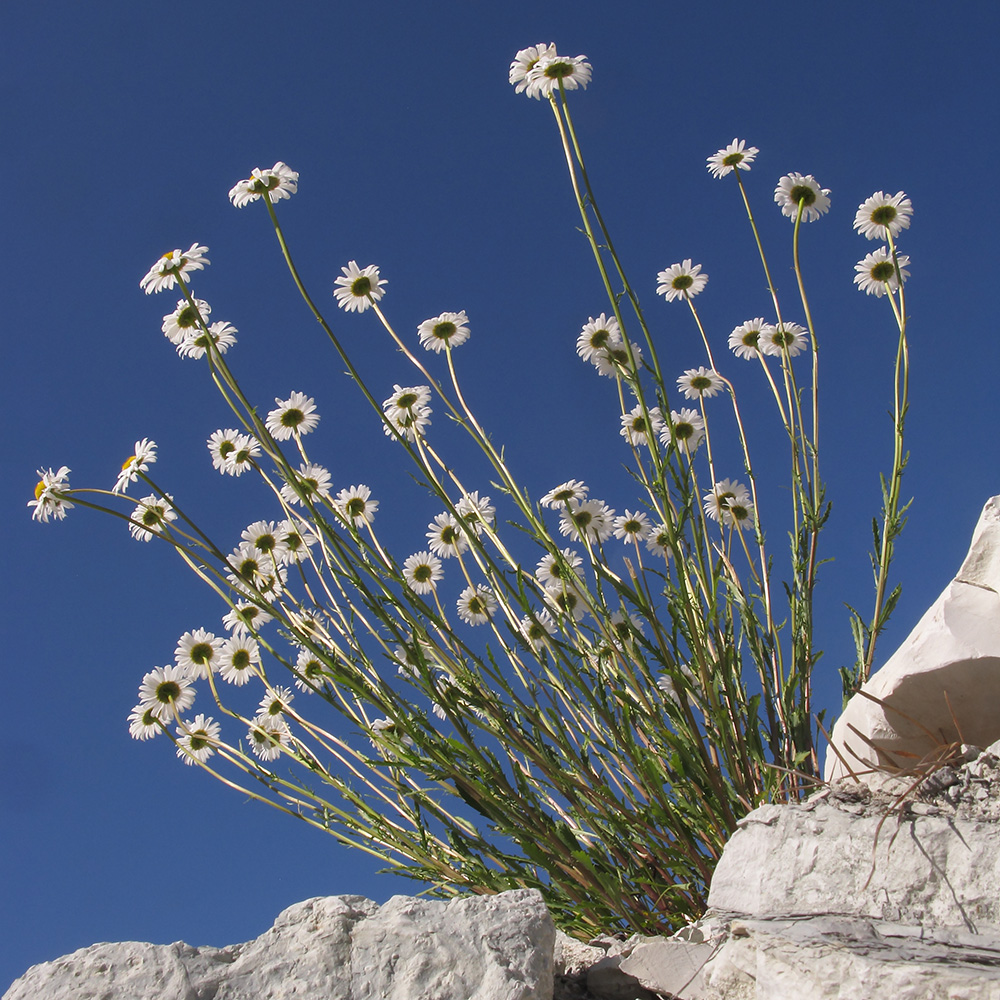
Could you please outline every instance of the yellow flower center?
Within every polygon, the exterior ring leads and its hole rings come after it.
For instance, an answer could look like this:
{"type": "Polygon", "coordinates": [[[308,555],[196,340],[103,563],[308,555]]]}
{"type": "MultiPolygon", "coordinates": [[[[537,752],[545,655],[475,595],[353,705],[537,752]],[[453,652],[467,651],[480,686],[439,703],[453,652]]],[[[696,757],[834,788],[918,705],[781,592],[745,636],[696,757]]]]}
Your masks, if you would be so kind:
{"type": "Polygon", "coordinates": [[[44,481],[40,480],[36,485],[34,492],[35,498],[37,500],[39,500],[46,489],[46,485],[44,481]]]}

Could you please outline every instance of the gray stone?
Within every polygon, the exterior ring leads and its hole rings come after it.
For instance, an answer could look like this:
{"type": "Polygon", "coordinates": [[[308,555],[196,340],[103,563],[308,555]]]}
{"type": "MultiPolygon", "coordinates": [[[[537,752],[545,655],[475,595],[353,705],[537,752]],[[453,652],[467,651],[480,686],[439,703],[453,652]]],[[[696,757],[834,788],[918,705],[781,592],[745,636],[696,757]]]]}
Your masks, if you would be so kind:
{"type": "Polygon", "coordinates": [[[2,1000],[332,1000],[548,1000],[552,997],[554,926],[540,894],[533,890],[517,890],[493,896],[480,896],[440,902],[396,896],[382,907],[358,895],[309,899],[282,912],[271,928],[254,941],[225,948],[194,948],[181,943],[164,946],[138,943],[98,944],[52,962],[34,966],[12,985],[2,1000]]]}
{"type": "Polygon", "coordinates": [[[827,781],[843,777],[852,771],[863,777],[867,761],[879,767],[908,769],[930,755],[937,755],[943,745],[970,743],[984,748],[1000,738],[1000,715],[995,708],[1000,699],[1000,496],[988,500],[975,530],[967,556],[957,574],[886,663],[863,686],[862,691],[879,699],[881,705],[857,693],[849,702],[832,731],[824,769],[827,781]]]}

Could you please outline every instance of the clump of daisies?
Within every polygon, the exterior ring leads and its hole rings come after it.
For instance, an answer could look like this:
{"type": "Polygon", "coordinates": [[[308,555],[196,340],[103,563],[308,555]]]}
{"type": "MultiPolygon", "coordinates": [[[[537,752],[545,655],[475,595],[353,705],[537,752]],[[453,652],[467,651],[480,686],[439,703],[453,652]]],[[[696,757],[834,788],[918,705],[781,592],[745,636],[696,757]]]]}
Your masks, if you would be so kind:
{"type": "MultiPolygon", "coordinates": [[[[765,294],[744,307],[730,306],[722,273],[667,244],[669,266],[648,270],[648,290],[664,300],[644,313],[583,173],[583,144],[570,107],[593,80],[590,61],[541,42],[518,51],[508,70],[513,92],[550,103],[602,281],[580,295],[574,318],[558,331],[573,378],[592,378],[587,412],[606,432],[586,474],[557,443],[546,456],[544,481],[522,481],[499,433],[484,427],[468,399],[464,374],[490,351],[489,321],[475,313],[478,353],[460,290],[414,315],[398,315],[379,266],[350,260],[315,299],[306,292],[280,224],[301,178],[286,162],[255,168],[228,191],[241,223],[266,218],[304,302],[332,344],[348,382],[273,386],[263,400],[251,400],[230,365],[239,333],[192,287],[207,277],[207,246],[163,253],[138,282],[144,293],[173,292],[159,328],[179,357],[202,365],[233,413],[224,426],[202,428],[198,458],[220,488],[263,499],[250,521],[210,532],[190,519],[194,505],[156,481],[176,457],[142,437],[98,489],[70,488],[68,467],[40,469],[30,508],[35,521],[62,520],[75,505],[102,509],[125,521],[135,541],[170,547],[208,588],[210,610],[144,673],[126,726],[134,740],[170,742],[179,760],[447,892],[537,888],[569,931],[581,937],[614,929],[658,934],[703,912],[713,862],[745,812],[766,800],[797,800],[820,778],[809,686],[819,656],[811,631],[825,553],[819,535],[830,512],[821,466],[817,365],[823,322],[815,316],[799,255],[802,224],[838,225],[837,205],[812,174],[789,172],[761,191],[756,181],[768,154],[738,137],[705,159],[709,180],[738,186],[737,209],[752,227],[765,294]],[[349,385],[385,455],[385,476],[356,476],[350,448],[329,455],[329,431],[350,404],[349,385]],[[318,303],[341,310],[340,322],[393,342],[393,366],[367,380],[318,303]],[[791,220],[791,279],[776,284],[753,206],[791,220]],[[788,458],[788,482],[779,486],[757,465],[765,448],[771,470],[776,440],[788,458]],[[749,379],[760,380],[769,413],[744,413],[740,396],[749,379]],[[773,537],[791,538],[791,562],[784,571],[773,537]],[[452,433],[467,433],[478,467],[454,443],[452,433]],[[597,481],[601,461],[630,475],[597,481]],[[411,472],[413,496],[403,493],[401,465],[411,472]],[[336,392],[337,418],[321,413],[336,392]]],[[[911,260],[896,247],[913,221],[909,197],[879,190],[860,204],[852,228],[877,245],[855,266],[854,285],[888,304],[898,333],[892,424],[885,429],[893,458],[875,536],[876,591],[870,617],[851,611],[859,656],[845,683],[863,683],[893,601],[889,572],[905,509],[901,491],[908,360],[905,293],[911,260]]]]}

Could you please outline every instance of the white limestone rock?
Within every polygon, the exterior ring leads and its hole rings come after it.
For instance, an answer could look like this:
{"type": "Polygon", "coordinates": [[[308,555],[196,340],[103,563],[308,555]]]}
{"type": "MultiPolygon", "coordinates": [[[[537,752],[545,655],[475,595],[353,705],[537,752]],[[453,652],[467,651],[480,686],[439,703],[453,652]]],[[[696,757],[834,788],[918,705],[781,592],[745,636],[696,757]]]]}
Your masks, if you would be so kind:
{"type": "Polygon", "coordinates": [[[497,1000],[552,1000],[554,926],[540,894],[533,890],[517,890],[493,896],[480,896],[440,902],[397,896],[381,907],[360,896],[317,897],[292,906],[280,914],[272,928],[252,942],[220,949],[194,948],[181,943],[164,946],[136,943],[98,944],[52,962],[34,966],[12,985],[2,1000],[218,1000],[497,1000]]]}
{"type": "MultiPolygon", "coordinates": [[[[936,745],[963,742],[985,747],[1000,738],[1000,581],[1000,496],[988,500],[975,530],[968,554],[958,573],[889,660],[862,687],[887,705],[887,709],[857,694],[849,702],[831,733],[832,742],[854,772],[866,770],[862,759],[888,767],[912,764],[934,751],[936,745]],[[854,728],[886,751],[878,755],[850,729],[854,728]]],[[[828,748],[825,767],[827,781],[846,776],[848,770],[833,751],[828,748]]]]}

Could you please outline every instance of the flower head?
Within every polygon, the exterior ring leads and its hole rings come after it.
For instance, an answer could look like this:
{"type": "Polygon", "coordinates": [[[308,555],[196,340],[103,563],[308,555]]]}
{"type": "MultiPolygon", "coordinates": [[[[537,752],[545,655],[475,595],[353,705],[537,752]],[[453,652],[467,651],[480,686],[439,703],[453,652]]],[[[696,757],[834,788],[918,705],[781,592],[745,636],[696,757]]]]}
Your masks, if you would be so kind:
{"type": "Polygon", "coordinates": [[[177,515],[167,497],[159,497],[155,495],[150,495],[141,499],[131,515],[129,529],[133,538],[140,541],[149,542],[154,534],[161,534],[167,523],[176,520],[177,515]]]}
{"type": "Polygon", "coordinates": [[[229,192],[229,198],[235,207],[241,208],[260,198],[266,193],[272,203],[282,199],[290,198],[297,190],[298,173],[292,170],[280,160],[270,169],[253,168],[250,178],[238,182],[229,192]]]}
{"type": "Polygon", "coordinates": [[[429,526],[426,535],[431,551],[440,558],[448,558],[459,555],[467,550],[469,545],[468,538],[461,528],[457,519],[451,514],[446,512],[436,516],[434,520],[429,526]]]}
{"type": "Polygon", "coordinates": [[[815,221],[830,208],[829,189],[822,189],[812,175],[802,175],[797,172],[782,176],[775,190],[774,200],[781,208],[782,214],[794,221],[798,213],[799,205],[802,205],[802,222],[815,221]]]}
{"type": "Polygon", "coordinates": [[[897,255],[899,275],[896,271],[896,265],[887,247],[882,247],[869,254],[855,266],[856,273],[854,281],[861,291],[881,297],[888,291],[893,293],[899,289],[900,277],[904,283],[909,276],[909,271],[905,269],[911,261],[907,255],[897,255]]]}
{"type": "Polygon", "coordinates": [[[626,510],[624,515],[615,518],[613,525],[615,537],[628,542],[643,540],[649,537],[653,529],[647,514],[643,512],[634,512],[626,510]]]}
{"type": "Polygon", "coordinates": [[[404,561],[402,569],[405,582],[419,595],[427,594],[434,590],[437,582],[443,577],[443,572],[441,560],[429,551],[421,551],[411,555],[404,561]]]}
{"type": "Polygon", "coordinates": [[[725,479],[715,483],[712,491],[706,494],[703,499],[704,509],[707,516],[728,526],[749,527],[753,522],[753,505],[746,487],[735,481],[725,479]]]}
{"type": "Polygon", "coordinates": [[[666,448],[675,443],[683,451],[690,456],[695,452],[705,438],[705,422],[703,416],[696,410],[688,408],[683,408],[679,411],[670,411],[670,426],[664,426],[660,433],[660,441],[666,448]]]}
{"type": "Polygon", "coordinates": [[[32,516],[33,520],[48,522],[50,516],[59,519],[65,518],[66,511],[74,506],[59,495],[69,490],[68,474],[71,470],[63,465],[56,473],[51,469],[37,470],[37,474],[40,478],[34,489],[34,500],[28,501],[27,506],[34,508],[32,516]]]}
{"type": "Polygon", "coordinates": [[[580,502],[572,501],[561,510],[559,529],[560,533],[576,540],[588,539],[592,542],[605,542],[613,532],[613,519],[616,513],[603,502],[597,499],[580,502]]]}
{"type": "Polygon", "coordinates": [[[133,455],[128,458],[122,465],[113,492],[124,495],[129,484],[138,480],[139,474],[147,471],[150,464],[156,463],[156,444],[151,440],[146,438],[135,442],[133,455]]]}
{"type": "Polygon", "coordinates": [[[327,501],[331,500],[332,479],[328,470],[321,466],[311,463],[301,463],[294,483],[288,481],[281,487],[280,495],[288,504],[296,504],[303,503],[303,496],[314,503],[322,499],[327,501]]]}
{"type": "Polygon", "coordinates": [[[295,670],[299,675],[294,682],[297,689],[305,693],[311,693],[325,684],[326,680],[326,664],[321,660],[310,650],[306,648],[301,648],[296,659],[295,670]]]}
{"type": "Polygon", "coordinates": [[[333,506],[354,528],[361,524],[370,525],[379,506],[379,501],[370,499],[371,495],[370,488],[362,484],[358,484],[342,490],[338,494],[333,506]]]}
{"type": "Polygon", "coordinates": [[[220,321],[211,324],[206,332],[198,330],[192,332],[176,346],[178,355],[183,358],[199,359],[207,353],[209,344],[213,344],[218,354],[225,354],[237,341],[236,336],[237,330],[231,323],[220,321]]]}
{"type": "Polygon", "coordinates": [[[750,166],[759,151],[757,147],[746,147],[745,140],[738,140],[734,138],[730,144],[707,158],[707,168],[714,178],[721,178],[736,170],[750,171],[750,166]]]}
{"type": "Polygon", "coordinates": [[[790,357],[795,357],[805,349],[808,343],[806,329],[798,324],[794,323],[785,323],[775,326],[769,325],[766,332],[762,332],[759,345],[760,350],[763,354],[780,357],[786,354],[790,357]]]}
{"type": "Polygon", "coordinates": [[[568,579],[571,583],[574,578],[573,574],[582,566],[582,557],[572,549],[566,548],[560,551],[560,557],[549,552],[539,560],[536,570],[536,576],[539,582],[546,588],[562,586],[568,579]]]}
{"type": "Polygon", "coordinates": [[[234,601],[235,605],[221,620],[228,631],[244,631],[248,629],[255,628],[271,620],[272,616],[262,610],[252,603],[241,601],[234,601]]]}
{"type": "Polygon", "coordinates": [[[284,560],[289,563],[299,563],[308,556],[309,548],[319,539],[304,525],[287,519],[279,523],[278,527],[284,551],[284,560]]]}
{"type": "Polygon", "coordinates": [[[128,719],[130,736],[134,739],[143,741],[158,735],[163,729],[153,708],[139,704],[133,708],[128,719]]]}
{"type": "Polygon", "coordinates": [[[163,333],[175,346],[179,345],[192,335],[200,332],[202,323],[207,323],[211,313],[211,306],[206,301],[199,299],[193,299],[193,305],[185,299],[180,299],[173,313],[163,317],[162,328],[163,333]]]}
{"type": "Polygon", "coordinates": [[[584,361],[592,361],[595,354],[605,348],[623,342],[619,323],[614,316],[608,317],[603,312],[596,318],[590,317],[577,338],[577,353],[584,361]]]}
{"type": "MultiPolygon", "coordinates": [[[[647,549],[652,553],[667,559],[671,558],[671,531],[665,523],[653,528],[646,538],[647,549]]],[[[673,536],[676,540],[676,531],[673,536]]]]}
{"type": "Polygon", "coordinates": [[[478,491],[474,491],[462,496],[455,505],[456,512],[470,530],[477,536],[481,534],[485,526],[494,524],[496,511],[489,497],[480,497],[478,491]]]}
{"type": "Polygon", "coordinates": [[[526,75],[525,95],[536,99],[549,98],[559,91],[561,86],[564,90],[571,90],[579,87],[586,88],[592,77],[592,68],[585,56],[566,57],[555,54],[546,54],[537,60],[526,75]]]}
{"type": "Polygon", "coordinates": [[[635,446],[643,445],[649,447],[652,439],[661,432],[664,426],[661,412],[658,407],[652,407],[644,414],[642,404],[637,404],[632,410],[621,416],[621,424],[620,435],[627,440],[630,445],[635,446]]]}
{"type": "Polygon", "coordinates": [[[537,652],[543,647],[547,638],[555,634],[557,629],[551,614],[545,609],[524,616],[517,627],[525,641],[537,652]]]}
{"type": "Polygon", "coordinates": [[[179,279],[198,269],[202,269],[210,262],[205,255],[209,248],[193,243],[189,250],[183,252],[177,249],[164,254],[150,269],[140,282],[140,287],[148,294],[175,287],[179,279]]]}
{"type": "Polygon", "coordinates": [[[277,759],[280,755],[282,746],[287,746],[291,741],[291,734],[287,724],[281,716],[262,715],[255,718],[251,723],[248,730],[247,740],[253,753],[263,761],[271,761],[277,759]]]}
{"type": "Polygon", "coordinates": [[[179,640],[175,652],[175,661],[178,667],[184,670],[191,679],[208,678],[211,670],[218,665],[219,657],[224,641],[203,629],[197,629],[183,634],[179,640]]]}
{"type": "Polygon", "coordinates": [[[145,675],[139,689],[140,706],[145,713],[147,709],[161,721],[170,721],[175,715],[187,710],[193,704],[196,693],[186,670],[178,666],[156,667],[145,675]]]}
{"type": "Polygon", "coordinates": [[[280,686],[268,689],[264,698],[259,702],[260,715],[277,716],[286,712],[295,696],[289,688],[280,686]]]}
{"type": "Polygon", "coordinates": [[[772,327],[761,317],[747,321],[733,329],[729,337],[728,345],[737,356],[748,360],[757,357],[761,349],[760,345],[761,337],[765,338],[772,327]]]}
{"type": "Polygon", "coordinates": [[[623,340],[610,341],[603,347],[593,352],[590,359],[600,375],[610,377],[634,375],[636,366],[641,364],[642,354],[640,346],[634,342],[630,342],[627,347],[623,340]]]}
{"type": "Polygon", "coordinates": [[[285,548],[285,539],[281,531],[277,529],[274,522],[261,520],[250,524],[241,534],[241,539],[249,544],[263,556],[270,558],[275,562],[284,562],[285,548]]]}
{"type": "Polygon", "coordinates": [[[710,398],[717,394],[723,389],[725,384],[721,377],[712,369],[700,367],[696,369],[686,370],[682,376],[677,379],[677,385],[687,399],[710,398]]]}
{"type": "Polygon", "coordinates": [[[257,641],[241,629],[232,635],[222,644],[219,654],[218,671],[223,680],[236,686],[243,686],[256,674],[255,668],[260,668],[261,657],[257,641]]]}
{"type": "Polygon", "coordinates": [[[667,302],[682,298],[690,298],[700,293],[708,282],[708,276],[700,273],[702,265],[692,265],[692,259],[686,259],[681,263],[675,263],[657,275],[659,283],[656,290],[657,294],[663,294],[667,302]]]}
{"type": "Polygon", "coordinates": [[[877,191],[859,206],[854,222],[854,229],[869,239],[886,239],[889,233],[895,238],[902,229],[909,227],[912,214],[912,205],[910,199],[901,190],[891,197],[881,191],[877,191]]]}
{"type": "Polygon", "coordinates": [[[372,264],[360,270],[355,261],[351,260],[348,265],[342,268],[343,275],[335,280],[334,294],[340,307],[348,311],[356,311],[361,312],[367,310],[372,303],[380,300],[384,294],[387,281],[379,278],[379,268],[372,264]]]}
{"type": "Polygon", "coordinates": [[[497,609],[497,600],[490,588],[482,584],[466,587],[459,596],[457,603],[457,612],[462,620],[473,626],[485,624],[497,609]]]}
{"type": "Polygon", "coordinates": [[[516,93],[523,93],[528,88],[528,76],[540,60],[547,57],[553,57],[557,55],[557,49],[554,43],[540,43],[518,51],[510,66],[509,80],[516,93]]]}
{"type": "Polygon", "coordinates": [[[176,753],[187,764],[192,765],[196,762],[204,762],[215,753],[214,747],[219,741],[221,726],[210,717],[199,714],[191,721],[181,723],[177,728],[178,739],[176,753]]]}
{"type": "Polygon", "coordinates": [[[392,436],[393,428],[408,441],[415,441],[430,423],[431,408],[427,405],[432,395],[429,386],[402,387],[394,383],[394,394],[382,402],[383,410],[388,421],[383,428],[386,436],[392,436]]]}
{"type": "Polygon", "coordinates": [[[287,440],[312,431],[318,424],[320,418],[313,399],[300,392],[292,392],[289,398],[285,400],[275,397],[276,408],[268,413],[266,424],[267,429],[276,440],[287,440]]]}
{"type": "Polygon", "coordinates": [[[583,482],[574,479],[559,485],[543,496],[539,502],[541,506],[551,509],[561,509],[568,503],[575,501],[579,502],[585,500],[589,492],[589,488],[583,482]]]}
{"type": "Polygon", "coordinates": [[[470,335],[467,316],[464,310],[460,312],[447,312],[421,323],[417,329],[421,345],[426,349],[437,353],[448,348],[456,347],[467,341],[470,335]]]}

